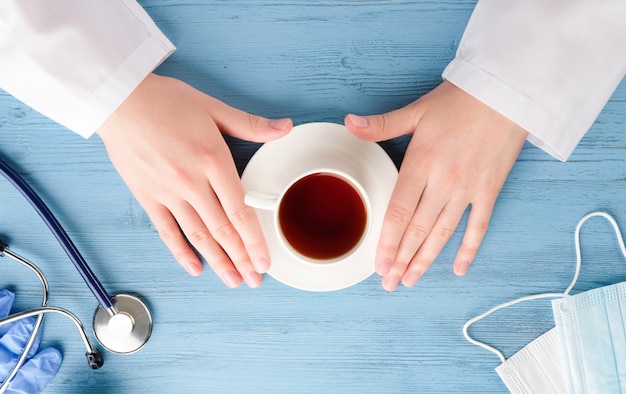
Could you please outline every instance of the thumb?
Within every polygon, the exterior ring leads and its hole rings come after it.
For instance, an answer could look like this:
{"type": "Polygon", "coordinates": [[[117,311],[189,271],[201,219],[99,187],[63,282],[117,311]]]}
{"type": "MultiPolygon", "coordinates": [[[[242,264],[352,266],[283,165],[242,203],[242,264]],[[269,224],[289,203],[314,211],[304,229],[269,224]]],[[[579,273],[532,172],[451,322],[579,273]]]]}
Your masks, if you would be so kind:
{"type": "Polygon", "coordinates": [[[402,108],[382,114],[366,116],[360,116],[353,114],[346,115],[344,122],[349,131],[358,137],[366,140],[375,141],[382,141],[391,139],[402,135],[411,134],[414,132],[422,116],[421,108],[417,101],[402,108]]]}
{"type": "Polygon", "coordinates": [[[278,119],[270,119],[251,114],[241,110],[232,107],[214,98],[215,101],[212,103],[210,112],[220,131],[225,134],[248,141],[257,142],[266,142],[277,139],[284,136],[292,129],[293,125],[292,120],[288,118],[278,119]]]}

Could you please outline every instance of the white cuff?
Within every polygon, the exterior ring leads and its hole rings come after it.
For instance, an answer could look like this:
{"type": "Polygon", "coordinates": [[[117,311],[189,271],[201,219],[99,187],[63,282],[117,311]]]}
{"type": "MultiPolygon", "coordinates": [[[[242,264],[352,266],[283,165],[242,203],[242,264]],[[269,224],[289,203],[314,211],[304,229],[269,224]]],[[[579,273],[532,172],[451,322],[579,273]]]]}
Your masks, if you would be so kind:
{"type": "Polygon", "coordinates": [[[518,124],[529,132],[528,140],[560,160],[566,160],[593,123],[626,73],[626,0],[570,0],[563,2],[556,0],[479,0],[470,19],[454,59],[443,73],[443,77],[518,124]]]}
{"type": "Polygon", "coordinates": [[[511,120],[529,132],[527,140],[561,161],[565,161],[578,144],[583,133],[575,132],[569,128],[566,124],[540,105],[478,67],[458,58],[452,61],[444,71],[443,76],[444,78],[511,120]],[[540,134],[539,130],[546,131],[540,134]]]}
{"type": "Polygon", "coordinates": [[[94,0],[86,1],[64,0],[1,0],[0,8],[0,87],[29,106],[53,120],[85,137],[92,135],[144,79],[151,72],[176,49],[174,45],[165,37],[142,7],[134,0],[94,0]]]}

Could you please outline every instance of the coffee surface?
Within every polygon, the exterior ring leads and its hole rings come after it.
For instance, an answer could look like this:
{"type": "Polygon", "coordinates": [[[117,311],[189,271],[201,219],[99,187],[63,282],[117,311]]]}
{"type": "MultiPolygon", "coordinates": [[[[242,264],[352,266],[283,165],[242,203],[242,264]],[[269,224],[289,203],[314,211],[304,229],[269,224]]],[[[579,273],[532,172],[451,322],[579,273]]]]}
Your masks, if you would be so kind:
{"type": "Polygon", "coordinates": [[[337,258],[351,251],[359,242],[365,230],[367,219],[366,209],[360,193],[348,182],[342,178],[333,174],[315,173],[298,180],[285,194],[279,207],[279,224],[288,243],[297,251],[308,258],[322,260],[337,258]]]}

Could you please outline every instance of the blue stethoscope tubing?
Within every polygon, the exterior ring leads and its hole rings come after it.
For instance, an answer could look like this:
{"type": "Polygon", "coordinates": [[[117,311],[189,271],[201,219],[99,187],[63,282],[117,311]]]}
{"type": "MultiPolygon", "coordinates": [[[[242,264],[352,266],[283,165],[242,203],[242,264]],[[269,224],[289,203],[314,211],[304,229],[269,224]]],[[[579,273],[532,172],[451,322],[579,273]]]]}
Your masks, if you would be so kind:
{"type": "MultiPolygon", "coordinates": [[[[121,293],[111,296],[106,291],[59,222],[47,206],[25,180],[4,161],[0,157],[0,173],[22,194],[43,220],[54,235],[99,303],[93,318],[93,327],[95,335],[102,346],[112,352],[120,354],[130,354],[143,347],[151,335],[153,322],[149,309],[143,301],[134,295],[121,293]]],[[[47,306],[47,284],[43,275],[32,263],[12,252],[0,240],[0,256],[6,255],[35,271],[39,277],[44,287],[44,302],[42,307],[30,311],[18,313],[0,320],[4,324],[17,319],[29,316],[37,316],[36,328],[32,334],[28,346],[32,345],[33,340],[40,326],[44,313],[53,312],[61,313],[72,319],[79,329],[88,351],[87,356],[88,363],[93,370],[102,366],[103,360],[97,349],[92,347],[79,320],[67,310],[47,306]]],[[[5,381],[0,388],[0,394],[3,392],[9,379],[5,381]]],[[[11,377],[15,374],[20,364],[14,367],[11,377]]],[[[20,359],[24,362],[25,352],[20,359]]]]}
{"type": "Polygon", "coordinates": [[[62,308],[48,306],[49,288],[46,278],[39,268],[19,255],[9,250],[7,245],[0,239],[0,256],[7,256],[25,266],[34,272],[37,276],[42,286],[43,296],[41,307],[27,311],[15,313],[9,316],[0,319],[0,325],[8,324],[29,317],[37,317],[29,337],[26,343],[22,349],[22,354],[18,357],[9,373],[4,379],[0,386],[0,394],[4,393],[8,389],[11,382],[25,362],[39,334],[43,320],[44,314],[54,312],[65,316],[72,320],[78,329],[87,350],[86,357],[90,368],[94,369],[98,369],[103,366],[104,361],[101,354],[97,349],[93,347],[80,320],[70,312],[62,308]]]}
{"type": "Polygon", "coordinates": [[[10,167],[0,158],[0,171],[21,193],[36,211],[49,228],[56,238],[103,309],[107,310],[112,314],[114,313],[115,303],[114,299],[108,294],[101,283],[90,268],[72,241],[54,215],[42,200],[26,182],[10,167]]]}

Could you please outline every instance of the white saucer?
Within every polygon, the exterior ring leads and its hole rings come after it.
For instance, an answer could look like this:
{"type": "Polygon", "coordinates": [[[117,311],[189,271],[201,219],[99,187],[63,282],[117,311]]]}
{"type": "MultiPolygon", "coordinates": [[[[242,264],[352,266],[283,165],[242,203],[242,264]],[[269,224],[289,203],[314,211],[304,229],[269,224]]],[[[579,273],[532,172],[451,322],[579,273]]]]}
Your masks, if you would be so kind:
{"type": "Polygon", "coordinates": [[[315,264],[295,259],[281,245],[275,230],[272,211],[256,209],[257,214],[270,251],[272,261],[268,274],[277,280],[291,287],[311,291],[330,291],[342,289],[356,284],[369,277],[374,271],[374,262],[376,249],[385,212],[398,175],[395,165],[383,149],[376,143],[362,140],[351,134],[344,125],[330,123],[310,123],[297,126],[285,137],[265,144],[253,155],[242,175],[242,180],[245,190],[278,194],[293,179],[300,174],[316,168],[346,165],[352,168],[357,168],[360,174],[350,174],[357,177],[370,198],[372,218],[370,230],[359,249],[348,258],[341,262],[329,264],[315,264]]]}

